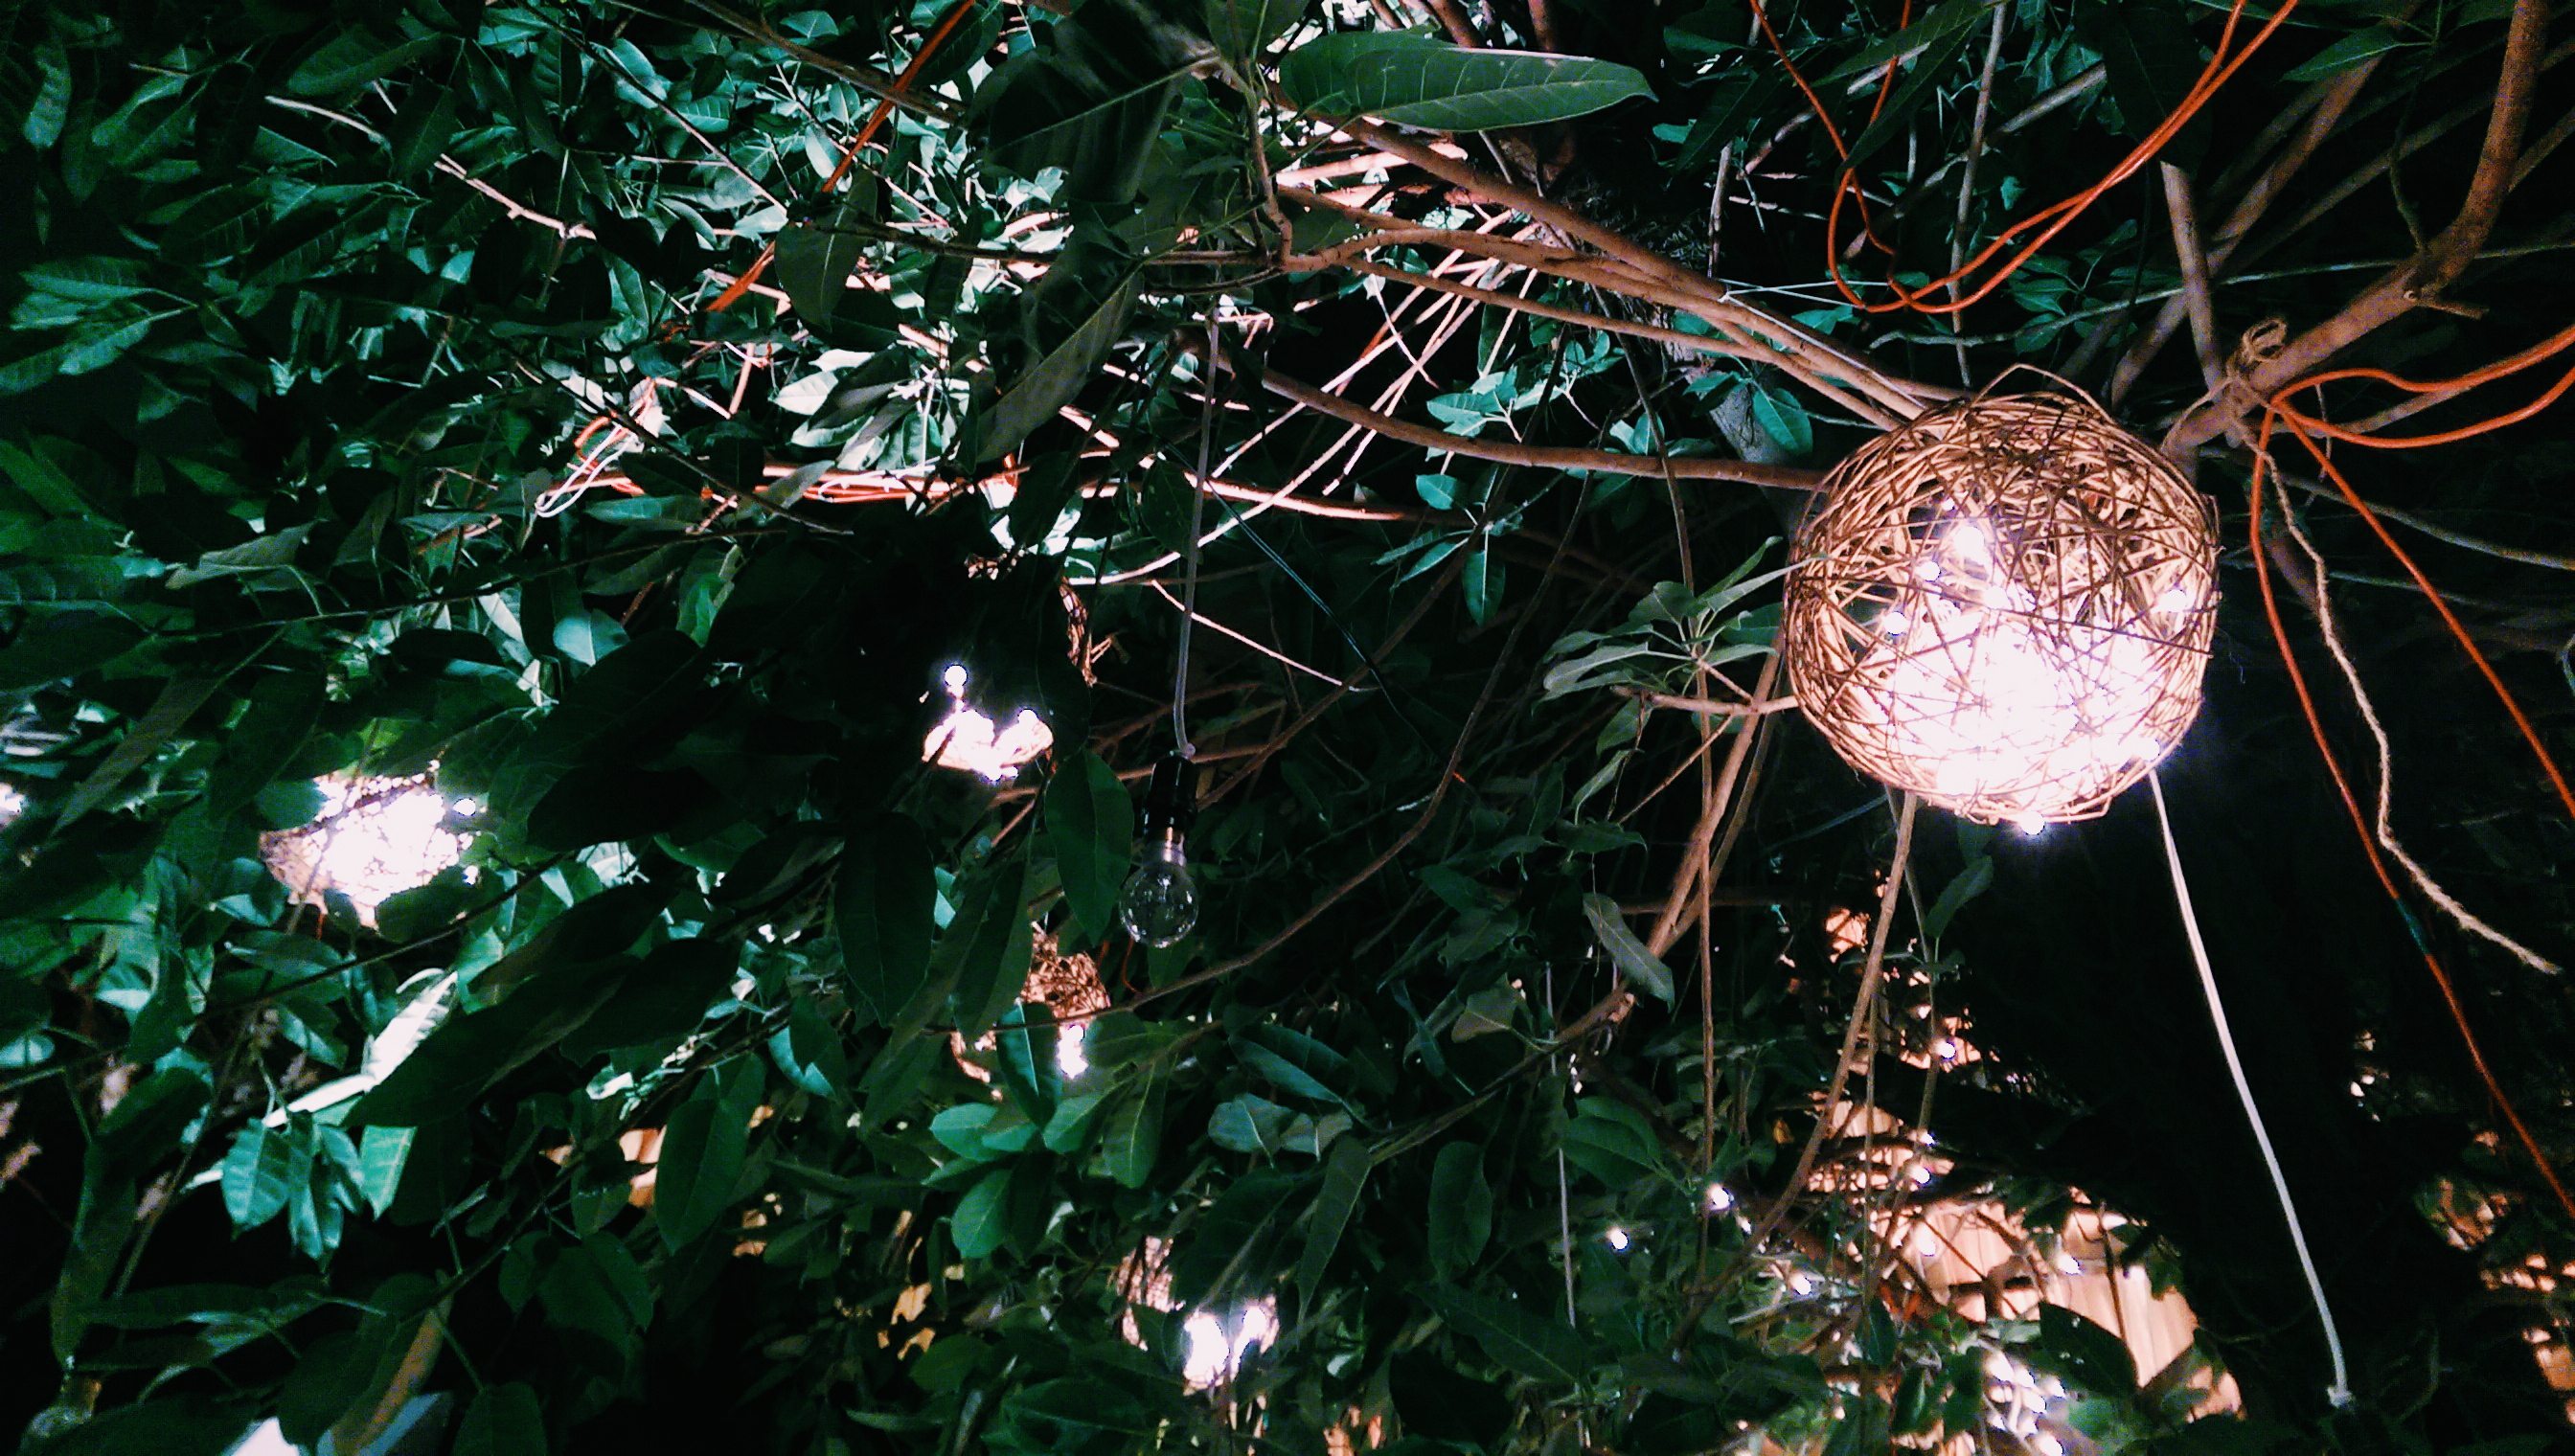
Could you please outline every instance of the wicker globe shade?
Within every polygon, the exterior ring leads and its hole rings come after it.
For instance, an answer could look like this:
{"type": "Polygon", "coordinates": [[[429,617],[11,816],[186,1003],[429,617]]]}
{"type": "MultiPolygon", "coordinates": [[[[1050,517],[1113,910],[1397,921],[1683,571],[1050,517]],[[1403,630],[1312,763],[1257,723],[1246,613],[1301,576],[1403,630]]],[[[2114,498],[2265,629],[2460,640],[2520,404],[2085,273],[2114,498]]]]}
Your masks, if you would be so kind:
{"type": "Polygon", "coordinates": [[[1972,399],[1931,412],[1859,449],[1828,476],[1823,501],[1796,534],[1779,643],[1799,706],[1842,757],[1860,770],[1977,821],[2054,822],[2092,817],[2168,752],[2197,714],[2216,605],[2213,507],[2173,467],[2086,400],[2050,392],[1972,399]]]}

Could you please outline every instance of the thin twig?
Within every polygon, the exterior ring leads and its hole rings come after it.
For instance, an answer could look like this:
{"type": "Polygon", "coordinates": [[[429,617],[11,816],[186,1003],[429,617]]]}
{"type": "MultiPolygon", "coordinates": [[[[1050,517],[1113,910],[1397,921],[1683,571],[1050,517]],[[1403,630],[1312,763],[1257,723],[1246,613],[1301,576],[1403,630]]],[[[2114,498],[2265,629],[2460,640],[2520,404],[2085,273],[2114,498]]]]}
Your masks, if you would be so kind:
{"type": "Polygon", "coordinates": [[[2477,165],[2456,218],[2413,259],[2371,284],[2335,315],[2307,330],[2233,388],[2184,415],[2168,433],[2162,450],[2174,460],[2187,460],[2204,443],[2240,424],[2248,402],[2266,401],[2369,333],[2438,298],[2476,258],[2497,221],[2501,204],[2514,178],[2549,19],[2546,0],[2515,0],[2495,95],[2477,165]]]}
{"type": "MultiPolygon", "coordinates": [[[[1467,437],[1401,421],[1327,394],[1271,369],[1261,373],[1262,386],[1310,409],[1367,428],[1373,433],[1439,453],[1545,469],[1601,472],[1640,476],[1659,476],[1662,472],[1651,457],[1565,447],[1532,446],[1467,437]]],[[[1670,462],[1672,474],[1685,479],[1731,481],[1808,492],[1820,490],[1820,473],[1799,468],[1739,461],[1686,458],[1670,462]]]]}

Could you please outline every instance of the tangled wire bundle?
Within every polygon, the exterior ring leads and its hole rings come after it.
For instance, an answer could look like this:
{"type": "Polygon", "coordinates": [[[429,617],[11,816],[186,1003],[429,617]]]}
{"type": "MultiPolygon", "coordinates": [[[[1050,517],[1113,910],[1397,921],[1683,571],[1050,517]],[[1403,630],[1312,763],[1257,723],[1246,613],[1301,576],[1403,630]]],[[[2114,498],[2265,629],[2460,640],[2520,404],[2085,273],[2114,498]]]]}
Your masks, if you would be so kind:
{"type": "Polygon", "coordinates": [[[1931,412],[1859,449],[1829,475],[1822,504],[1797,533],[1780,644],[1800,707],[1845,760],[1873,776],[1975,820],[2038,823],[2091,818],[2170,750],[2197,713],[2215,606],[2213,507],[2170,465],[2084,398],[2038,393],[1972,399],[1931,412]]]}

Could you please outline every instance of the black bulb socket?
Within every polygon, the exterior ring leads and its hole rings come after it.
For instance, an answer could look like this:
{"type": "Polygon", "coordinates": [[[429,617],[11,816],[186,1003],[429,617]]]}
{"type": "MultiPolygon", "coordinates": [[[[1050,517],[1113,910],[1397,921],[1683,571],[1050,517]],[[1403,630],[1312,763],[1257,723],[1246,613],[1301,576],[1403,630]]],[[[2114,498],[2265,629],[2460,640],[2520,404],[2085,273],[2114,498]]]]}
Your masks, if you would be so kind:
{"type": "Polygon", "coordinates": [[[1186,833],[1194,821],[1197,809],[1197,768],[1187,757],[1175,752],[1164,757],[1156,765],[1145,797],[1142,828],[1147,839],[1166,838],[1177,839],[1186,833]]]}

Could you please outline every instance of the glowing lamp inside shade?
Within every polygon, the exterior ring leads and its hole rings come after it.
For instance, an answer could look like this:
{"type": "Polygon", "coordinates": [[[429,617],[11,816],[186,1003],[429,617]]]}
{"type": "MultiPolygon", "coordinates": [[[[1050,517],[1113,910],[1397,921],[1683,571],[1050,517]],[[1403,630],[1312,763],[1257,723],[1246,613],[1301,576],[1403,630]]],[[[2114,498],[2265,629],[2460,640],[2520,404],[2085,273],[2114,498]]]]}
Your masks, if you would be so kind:
{"type": "Polygon", "coordinates": [[[1979,821],[2010,820],[2026,828],[2094,815],[2173,747],[2196,714],[2213,622],[2215,549],[2212,509],[2170,465],[2084,400],[2039,394],[1974,400],[1938,410],[1861,448],[1827,478],[1823,502],[1798,533],[1780,642],[1799,705],[1846,761],[1882,780],[1979,821]]]}

